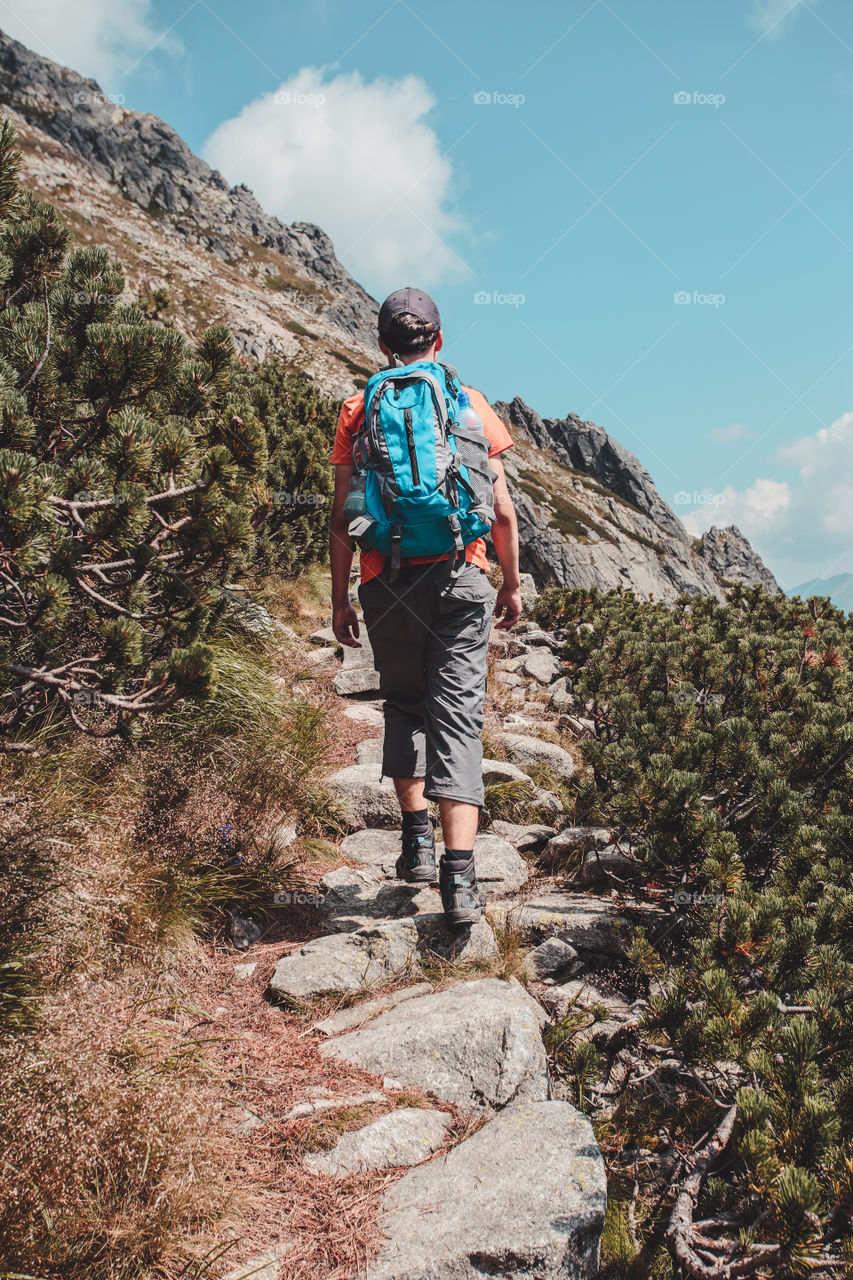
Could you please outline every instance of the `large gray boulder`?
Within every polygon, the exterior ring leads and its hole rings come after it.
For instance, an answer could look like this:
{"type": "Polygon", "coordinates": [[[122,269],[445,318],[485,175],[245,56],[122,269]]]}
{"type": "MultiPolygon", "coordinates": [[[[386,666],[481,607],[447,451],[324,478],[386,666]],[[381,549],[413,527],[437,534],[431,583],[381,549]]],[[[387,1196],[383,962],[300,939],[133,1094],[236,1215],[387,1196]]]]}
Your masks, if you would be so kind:
{"type": "Polygon", "coordinates": [[[441,914],[425,914],[419,916],[384,922],[350,932],[335,933],[315,939],[278,961],[269,985],[270,995],[285,999],[307,1000],[322,994],[366,990],[410,973],[418,974],[418,959],[432,956],[446,960],[472,961],[493,958],[497,953],[497,946],[491,929],[485,919],[465,929],[454,931],[448,929],[441,914]]]}
{"type": "Polygon", "coordinates": [[[540,980],[551,979],[580,971],[583,967],[574,947],[560,937],[555,936],[547,939],[531,950],[526,957],[526,965],[528,974],[531,978],[540,980]]]}
{"type": "Polygon", "coordinates": [[[539,647],[524,658],[522,669],[525,675],[542,684],[549,684],[563,674],[563,668],[558,658],[545,647],[539,647]]]}
{"type": "Polygon", "coordinates": [[[333,680],[333,688],[338,695],[347,697],[370,693],[375,694],[379,689],[379,675],[373,668],[364,666],[344,668],[338,671],[333,680]]]}
{"type": "Polygon", "coordinates": [[[548,1097],[547,1065],[540,1031],[546,1014],[516,980],[484,979],[467,982],[410,1000],[376,1017],[358,1030],[343,1035],[322,1046],[321,1054],[343,1059],[380,1075],[388,1074],[406,1085],[419,1087],[462,1108],[486,1105],[499,1108],[514,1100],[548,1097]]]}
{"type": "Polygon", "coordinates": [[[592,1280],[598,1269],[600,1240],[606,1208],[606,1177],[602,1158],[588,1120],[566,1101],[527,1101],[515,1103],[446,1154],[410,1171],[384,1195],[380,1225],[389,1241],[363,1274],[364,1280],[481,1280],[487,1276],[529,1280],[592,1280]]]}
{"type": "Polygon", "coordinates": [[[550,839],[541,854],[539,862],[544,869],[573,868],[581,865],[587,853],[606,847],[611,841],[610,829],[584,826],[573,826],[565,828],[550,839]]]}
{"type": "Polygon", "coordinates": [[[400,809],[392,783],[389,779],[380,779],[380,767],[375,764],[356,764],[338,770],[326,779],[326,787],[333,800],[340,806],[349,830],[358,830],[365,827],[393,827],[400,823],[400,809]]]}
{"type": "Polygon", "coordinates": [[[501,733],[500,740],[511,762],[524,768],[536,765],[546,767],[560,777],[571,778],[576,770],[575,763],[567,751],[559,745],[528,735],[512,733],[501,733]]]}
{"type": "Polygon", "coordinates": [[[329,1152],[308,1154],[303,1162],[309,1172],[334,1177],[376,1169],[415,1165],[437,1151],[443,1143],[452,1117],[447,1113],[425,1108],[408,1107],[392,1110],[364,1127],[344,1133],[329,1152]]]}
{"type": "Polygon", "coordinates": [[[638,876],[642,868],[632,854],[628,846],[619,844],[611,844],[602,849],[592,849],[586,855],[578,875],[578,882],[585,886],[606,883],[612,879],[619,881],[630,880],[638,876]]]}

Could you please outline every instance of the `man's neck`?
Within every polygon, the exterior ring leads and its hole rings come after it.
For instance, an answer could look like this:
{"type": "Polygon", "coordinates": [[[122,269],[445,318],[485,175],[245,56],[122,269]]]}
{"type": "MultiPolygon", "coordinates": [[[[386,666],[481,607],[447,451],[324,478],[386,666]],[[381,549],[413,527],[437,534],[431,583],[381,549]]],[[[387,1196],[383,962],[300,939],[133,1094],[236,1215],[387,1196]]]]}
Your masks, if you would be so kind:
{"type": "Polygon", "coordinates": [[[398,356],[404,365],[407,365],[422,361],[435,361],[436,353],[435,348],[433,347],[427,350],[427,351],[407,356],[398,356]]]}

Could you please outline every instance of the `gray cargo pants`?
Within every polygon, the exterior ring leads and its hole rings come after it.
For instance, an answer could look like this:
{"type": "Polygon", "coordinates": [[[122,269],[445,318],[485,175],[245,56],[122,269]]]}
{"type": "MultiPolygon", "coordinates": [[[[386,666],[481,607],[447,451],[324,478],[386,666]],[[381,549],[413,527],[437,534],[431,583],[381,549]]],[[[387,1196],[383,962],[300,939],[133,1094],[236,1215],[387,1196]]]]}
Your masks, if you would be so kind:
{"type": "Polygon", "coordinates": [[[483,719],[488,641],[496,593],[483,570],[467,562],[450,586],[447,560],[425,565],[404,565],[392,584],[383,573],[360,586],[358,594],[384,697],[385,733],[382,773],[393,778],[425,777],[425,796],[430,799],[447,798],[483,806],[481,730],[483,719]]]}

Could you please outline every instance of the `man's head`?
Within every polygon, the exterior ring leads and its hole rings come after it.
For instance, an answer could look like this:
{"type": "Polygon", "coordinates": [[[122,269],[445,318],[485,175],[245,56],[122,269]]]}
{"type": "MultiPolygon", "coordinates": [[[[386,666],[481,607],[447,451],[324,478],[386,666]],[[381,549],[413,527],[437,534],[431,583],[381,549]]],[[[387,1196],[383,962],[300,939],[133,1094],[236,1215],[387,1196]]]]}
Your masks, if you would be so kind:
{"type": "Polygon", "coordinates": [[[382,304],[379,314],[379,347],[388,359],[396,355],[405,364],[424,359],[431,359],[441,348],[443,340],[438,309],[432,298],[422,290],[412,287],[407,287],[391,293],[382,304]]]}

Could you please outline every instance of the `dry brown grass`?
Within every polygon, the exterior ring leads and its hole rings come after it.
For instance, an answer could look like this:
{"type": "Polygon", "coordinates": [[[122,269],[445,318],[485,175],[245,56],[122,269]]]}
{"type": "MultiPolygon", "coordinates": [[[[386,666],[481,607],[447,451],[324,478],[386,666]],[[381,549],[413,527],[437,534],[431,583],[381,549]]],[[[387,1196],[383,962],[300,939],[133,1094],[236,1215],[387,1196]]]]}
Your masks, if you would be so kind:
{"type": "Polygon", "coordinates": [[[228,706],[187,710],[184,722],[160,723],[139,745],[78,741],[27,762],[0,757],[0,902],[0,1061],[0,1128],[4,1192],[0,1209],[0,1271],[53,1280],[213,1280],[247,1258],[290,1240],[288,1274],[339,1277],[352,1272],[379,1240],[374,1221],[385,1176],[332,1181],[308,1176],[302,1169],[300,1137],[278,1118],[312,1086],[344,1093],[376,1086],[375,1079],[319,1057],[318,1038],[262,998],[276,956],[322,929],[315,912],[269,910],[271,888],[310,886],[337,857],[334,845],[316,836],[315,777],[349,752],[364,730],[336,713],[323,680],[303,681],[298,699],[290,691],[301,658],[290,643],[248,640],[234,649],[228,706]],[[248,907],[267,929],[256,981],[236,983],[222,933],[227,910],[234,902],[248,907]],[[271,833],[282,820],[304,831],[294,844],[277,852],[271,833]],[[235,1121],[247,1111],[265,1116],[263,1127],[239,1132],[235,1121]]]}

